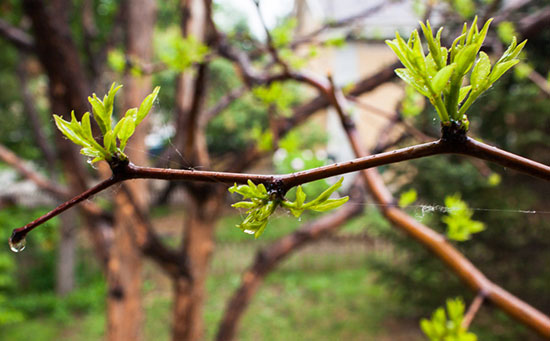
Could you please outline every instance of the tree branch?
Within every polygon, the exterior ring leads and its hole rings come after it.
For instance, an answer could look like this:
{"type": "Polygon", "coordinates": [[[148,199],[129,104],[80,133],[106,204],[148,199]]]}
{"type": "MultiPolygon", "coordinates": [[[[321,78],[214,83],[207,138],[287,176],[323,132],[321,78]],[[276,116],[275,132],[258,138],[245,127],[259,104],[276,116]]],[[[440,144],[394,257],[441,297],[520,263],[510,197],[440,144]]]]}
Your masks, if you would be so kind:
{"type": "MultiPolygon", "coordinates": [[[[395,199],[385,185],[376,169],[368,169],[361,172],[369,189],[381,207],[382,212],[387,219],[434,253],[439,258],[452,270],[473,290],[486,293],[489,299],[512,317],[530,327],[544,337],[550,337],[550,318],[531,306],[527,304],[492,282],[465,257],[447,241],[443,236],[417,221],[395,206],[395,199]]],[[[356,156],[369,155],[363,148],[354,125],[345,112],[345,97],[333,87],[327,90],[327,94],[339,115],[356,156]]],[[[467,138],[463,143],[470,152],[472,156],[476,156],[474,150],[478,150],[481,158],[497,162],[508,162],[518,170],[525,169],[532,161],[501,151],[494,153],[493,148],[467,138]]],[[[542,178],[550,176],[550,167],[538,163],[537,167],[529,167],[531,173],[541,167],[545,169],[542,178]]]]}
{"type": "Polygon", "coordinates": [[[61,186],[47,179],[37,172],[36,172],[25,165],[23,160],[22,160],[16,155],[7,148],[0,144],[0,159],[9,165],[16,170],[22,175],[26,178],[30,180],[34,183],[39,187],[59,198],[65,199],[69,197],[69,192],[61,186]]]}
{"type": "Polygon", "coordinates": [[[0,19],[0,36],[1,36],[11,43],[17,48],[24,52],[29,53],[33,53],[35,48],[34,43],[34,39],[28,34],[22,30],[9,24],[9,23],[2,19],[0,19]]]}
{"type": "Polygon", "coordinates": [[[16,244],[25,238],[28,233],[45,222],[58,215],[66,210],[100,192],[123,180],[115,176],[101,182],[95,186],[67,201],[61,204],[53,210],[33,221],[20,228],[14,229],[11,237],[10,238],[10,244],[16,244]]]}
{"type": "Polygon", "coordinates": [[[241,97],[247,90],[247,88],[243,86],[243,87],[236,88],[232,90],[219,99],[217,103],[212,107],[205,111],[201,117],[200,122],[200,126],[205,127],[209,121],[210,121],[229,106],[237,99],[241,97]]]}
{"type": "Polygon", "coordinates": [[[118,206],[124,211],[126,211],[126,216],[131,218],[133,222],[133,232],[135,243],[139,247],[143,254],[151,259],[172,278],[181,277],[189,277],[189,271],[187,262],[176,252],[170,249],[162,243],[151,224],[151,221],[143,209],[139,208],[128,188],[124,183],[120,186],[125,194],[118,206]]]}
{"type": "Polygon", "coordinates": [[[34,99],[29,90],[26,66],[24,65],[26,58],[25,54],[20,54],[20,58],[17,64],[16,72],[17,74],[20,86],[23,103],[24,112],[28,119],[36,144],[41,151],[46,162],[48,170],[52,174],[55,167],[55,161],[56,161],[54,148],[47,138],[41,123],[38,113],[34,104],[34,99]]]}
{"type": "Polygon", "coordinates": [[[464,329],[468,329],[471,323],[482,305],[484,300],[487,294],[481,291],[476,295],[476,296],[470,305],[466,314],[462,322],[462,326],[464,329]]]}

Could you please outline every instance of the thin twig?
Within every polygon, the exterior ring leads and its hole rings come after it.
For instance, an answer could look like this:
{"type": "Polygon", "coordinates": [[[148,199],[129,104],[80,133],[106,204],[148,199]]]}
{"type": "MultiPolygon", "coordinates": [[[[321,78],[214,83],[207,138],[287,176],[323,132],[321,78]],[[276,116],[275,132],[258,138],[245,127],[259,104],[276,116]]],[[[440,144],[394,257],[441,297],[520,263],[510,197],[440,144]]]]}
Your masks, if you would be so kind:
{"type": "Polygon", "coordinates": [[[51,211],[20,228],[14,229],[9,243],[17,243],[24,239],[27,234],[35,228],[54,217],[77,204],[106,189],[123,180],[122,178],[114,177],[114,176],[101,182],[95,186],[67,201],[61,204],[51,211]]]}
{"type": "Polygon", "coordinates": [[[189,276],[189,271],[187,262],[176,252],[168,247],[162,242],[151,224],[151,220],[143,210],[139,208],[128,188],[124,183],[121,186],[124,195],[122,208],[128,211],[126,216],[131,217],[134,229],[132,230],[134,239],[137,246],[141,249],[142,253],[150,258],[155,262],[170,276],[174,278],[178,276],[189,276]]]}
{"type": "Polygon", "coordinates": [[[486,292],[480,291],[476,296],[470,305],[467,312],[464,317],[463,321],[462,322],[462,327],[467,330],[483,303],[486,296],[486,292]]]}

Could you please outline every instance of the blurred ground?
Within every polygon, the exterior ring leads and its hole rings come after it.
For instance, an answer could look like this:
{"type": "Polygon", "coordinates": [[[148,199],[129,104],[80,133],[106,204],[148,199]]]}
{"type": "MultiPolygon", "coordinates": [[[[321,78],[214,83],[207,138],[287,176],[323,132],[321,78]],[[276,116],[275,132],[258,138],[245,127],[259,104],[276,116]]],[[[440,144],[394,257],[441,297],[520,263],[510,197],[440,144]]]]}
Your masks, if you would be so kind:
{"type": "MultiPolygon", "coordinates": [[[[388,252],[388,247],[372,241],[359,231],[364,227],[362,221],[355,221],[346,226],[338,238],[321,241],[305,248],[292,256],[270,275],[257,293],[242,320],[238,340],[422,340],[417,321],[397,318],[400,308],[392,298],[392,293],[374,281],[375,275],[368,269],[366,258],[369,252],[388,252]]],[[[240,217],[233,214],[220,221],[217,236],[218,242],[211,268],[212,275],[207,284],[209,296],[204,309],[207,331],[206,340],[213,339],[227,300],[240,283],[240,275],[255,255],[257,248],[296,228],[302,222],[285,215],[278,215],[261,239],[255,241],[233,227],[240,217]]],[[[105,317],[103,288],[79,293],[87,297],[94,296],[98,300],[99,308],[77,312],[57,312],[53,314],[41,314],[39,318],[31,318],[26,321],[23,328],[0,332],[0,340],[97,340],[103,337],[105,317]]],[[[145,340],[170,340],[171,300],[171,285],[168,279],[149,262],[145,267],[144,302],[146,311],[145,340]]],[[[168,243],[177,243],[181,239],[177,233],[182,223],[182,210],[165,208],[155,212],[154,224],[168,243]]],[[[81,302],[83,298],[74,298],[81,302]]]]}

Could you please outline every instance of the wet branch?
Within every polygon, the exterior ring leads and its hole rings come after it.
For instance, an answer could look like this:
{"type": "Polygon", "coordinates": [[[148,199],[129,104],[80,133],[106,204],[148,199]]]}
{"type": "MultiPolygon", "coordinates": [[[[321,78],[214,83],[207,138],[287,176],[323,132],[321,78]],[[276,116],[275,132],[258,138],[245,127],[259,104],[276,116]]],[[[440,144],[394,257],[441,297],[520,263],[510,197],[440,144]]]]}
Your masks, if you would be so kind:
{"type": "MultiPolygon", "coordinates": [[[[385,185],[379,173],[374,169],[368,169],[361,172],[368,188],[378,202],[385,217],[396,226],[411,236],[428,249],[441,260],[472,289],[478,292],[486,293],[488,299],[512,317],[534,330],[546,338],[550,337],[550,318],[531,306],[500,287],[491,281],[451,244],[447,242],[445,237],[419,222],[394,205],[395,199],[385,185]]],[[[521,171],[529,169],[528,174],[548,180],[550,176],[550,167],[539,163],[532,165],[533,161],[501,150],[476,141],[464,135],[465,136],[446,136],[452,139],[457,148],[455,152],[469,155],[502,164],[506,164],[511,168],[521,171]]],[[[341,119],[344,128],[354,151],[357,156],[369,155],[362,147],[357,130],[345,110],[346,101],[342,93],[332,85],[326,92],[341,119]]]]}
{"type": "MultiPolygon", "coordinates": [[[[445,137],[439,140],[374,155],[369,155],[348,161],[283,175],[270,175],[193,170],[141,167],[128,163],[111,164],[113,176],[59,206],[45,215],[22,227],[14,230],[11,239],[11,243],[16,243],[23,239],[28,232],[64,211],[119,182],[131,179],[152,179],[198,181],[229,183],[245,183],[250,180],[257,184],[261,183],[282,195],[295,186],[321,179],[399,162],[434,155],[451,153],[464,154],[487,160],[545,180],[550,180],[550,166],[545,165],[499,149],[463,136],[464,141],[449,140],[445,137]]],[[[385,204],[393,205],[393,198],[385,188],[385,204]]],[[[347,129],[354,129],[352,123],[348,121],[347,116],[342,116],[347,129]]],[[[340,96],[334,95],[333,99],[334,103],[339,103],[344,97],[340,92],[340,96]]],[[[367,153],[359,153],[361,149],[357,149],[356,155],[364,155],[367,153]]],[[[356,148],[361,148],[356,140],[356,148]]],[[[343,111],[340,106],[339,112],[343,115],[343,111]]]]}

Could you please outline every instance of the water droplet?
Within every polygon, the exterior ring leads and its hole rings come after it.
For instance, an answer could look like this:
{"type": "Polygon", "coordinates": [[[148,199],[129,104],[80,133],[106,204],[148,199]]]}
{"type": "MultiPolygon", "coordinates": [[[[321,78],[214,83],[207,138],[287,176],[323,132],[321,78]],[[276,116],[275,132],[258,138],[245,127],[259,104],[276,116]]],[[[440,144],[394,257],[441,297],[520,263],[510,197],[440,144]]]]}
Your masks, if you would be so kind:
{"type": "Polygon", "coordinates": [[[91,160],[93,159],[88,159],[87,162],[93,169],[98,169],[97,165],[91,160]]]}
{"type": "Polygon", "coordinates": [[[255,231],[246,229],[242,232],[249,234],[255,234],[255,231]]]}
{"type": "Polygon", "coordinates": [[[23,238],[16,242],[13,242],[11,238],[10,237],[9,243],[10,249],[14,252],[20,252],[24,250],[26,245],[26,240],[27,239],[23,238]]]}
{"type": "Polygon", "coordinates": [[[301,222],[302,220],[301,216],[300,218],[299,216],[298,221],[301,222]]]}

